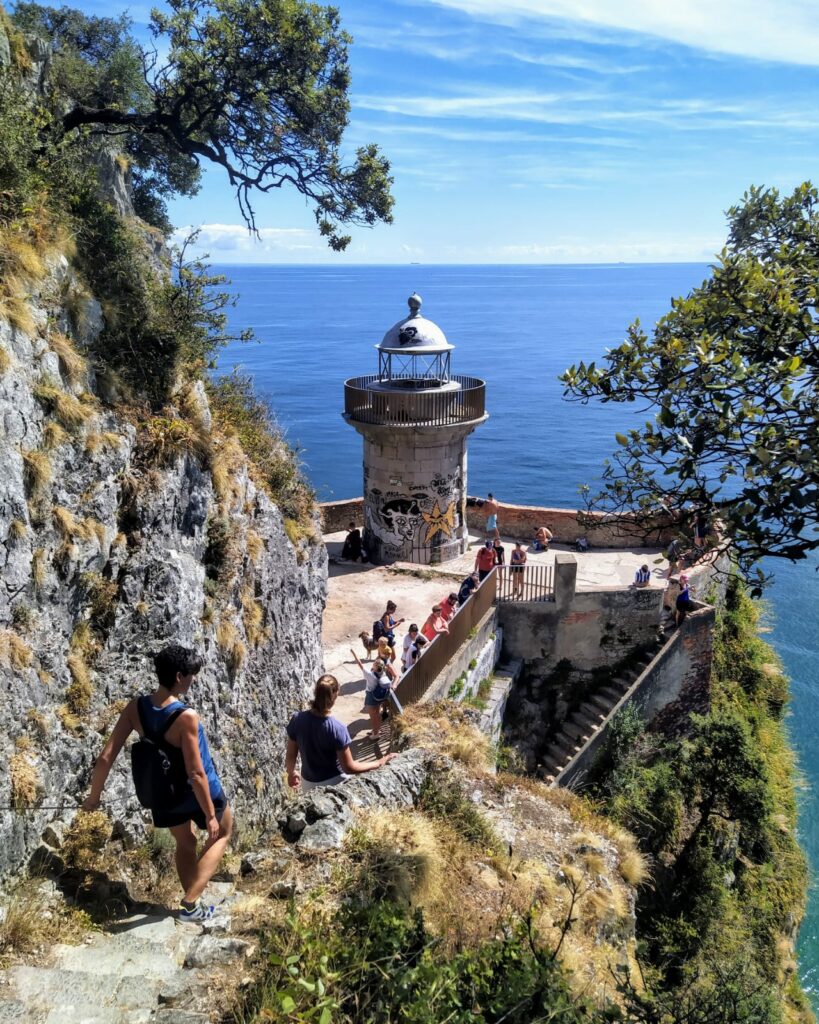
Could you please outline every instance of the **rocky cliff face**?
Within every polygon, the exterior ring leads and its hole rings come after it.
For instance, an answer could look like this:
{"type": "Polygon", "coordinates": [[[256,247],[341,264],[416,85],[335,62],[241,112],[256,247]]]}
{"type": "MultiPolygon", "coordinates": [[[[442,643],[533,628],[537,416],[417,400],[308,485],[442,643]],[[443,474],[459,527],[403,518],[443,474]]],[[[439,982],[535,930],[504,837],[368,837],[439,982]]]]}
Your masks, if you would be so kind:
{"type": "MultiPolygon", "coordinates": [[[[208,459],[173,444],[173,425],[163,418],[147,424],[117,405],[103,369],[89,365],[83,353],[103,325],[102,310],[60,256],[22,310],[0,318],[0,730],[0,877],[22,867],[49,822],[66,819],[85,793],[89,769],[124,702],[155,684],[149,655],[167,642],[178,641],[201,650],[206,663],[189,699],[202,716],[218,766],[241,823],[256,828],[274,819],[282,782],[284,724],[321,670],[320,632],[326,585],[326,554],[322,545],[288,537],[280,510],[253,481],[234,443],[230,461],[210,470],[208,459]]],[[[103,803],[122,834],[138,837],[149,819],[135,801],[125,754],[110,777],[103,803]]],[[[192,385],[180,398],[201,439],[210,441],[210,415],[202,385],[192,385]]]]}

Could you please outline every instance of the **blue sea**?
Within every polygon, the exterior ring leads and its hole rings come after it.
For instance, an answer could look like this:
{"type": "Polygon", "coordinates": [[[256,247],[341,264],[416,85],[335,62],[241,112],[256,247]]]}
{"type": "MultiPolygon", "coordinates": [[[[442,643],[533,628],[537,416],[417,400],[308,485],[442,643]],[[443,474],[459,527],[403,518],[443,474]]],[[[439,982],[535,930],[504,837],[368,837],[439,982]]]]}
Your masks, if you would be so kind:
{"type": "MultiPolygon", "coordinates": [[[[300,448],[305,470],[322,501],[362,494],[362,438],[342,421],[344,378],[377,371],[375,348],[388,327],[406,315],[406,298],[415,290],[423,297],[422,313],[439,324],[455,347],[452,372],[485,378],[490,419],[469,440],[469,493],[493,492],[502,502],[577,507],[579,487],[598,480],[603,460],[615,448],[614,434],[647,418],[638,407],[568,404],[556,376],[572,363],[601,358],[607,348],[621,343],[628,324],[638,317],[648,332],[675,296],[686,293],[708,276],[709,266],[692,264],[553,266],[236,266],[223,268],[240,300],[230,319],[235,327],[252,326],[259,342],[231,345],[220,357],[220,373],[238,364],[254,376],[258,390],[269,398],[289,439],[300,448]]],[[[819,864],[819,642],[816,627],[819,604],[817,561],[795,565],[777,562],[765,567],[776,576],[767,598],[769,635],[791,677],[792,703],[788,726],[804,781],[800,796],[800,837],[813,867],[819,864]]],[[[819,896],[814,885],[801,933],[799,951],[803,982],[819,1010],[819,896]]]]}

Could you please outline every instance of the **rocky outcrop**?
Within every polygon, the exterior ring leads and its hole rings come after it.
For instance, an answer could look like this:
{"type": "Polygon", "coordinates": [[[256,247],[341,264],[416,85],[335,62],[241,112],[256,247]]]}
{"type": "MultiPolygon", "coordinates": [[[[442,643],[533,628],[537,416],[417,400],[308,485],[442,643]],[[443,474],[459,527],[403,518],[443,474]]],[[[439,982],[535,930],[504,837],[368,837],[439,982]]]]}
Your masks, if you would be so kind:
{"type": "MultiPolygon", "coordinates": [[[[124,702],[154,685],[150,654],[170,640],[194,646],[204,654],[204,668],[189,698],[202,717],[227,789],[243,822],[257,828],[275,820],[280,798],[285,721],[304,698],[321,667],[320,626],[326,590],[326,554],[322,546],[288,537],[279,507],[253,482],[241,458],[223,470],[218,494],[206,458],[164,446],[139,419],[105,402],[107,383],[81,356],[102,324],[98,303],[82,291],[64,259],[58,259],[30,304],[31,322],[14,324],[0,317],[0,689],[4,725],[0,731],[0,787],[6,798],[0,811],[0,877],[22,866],[49,822],[66,818],[85,792],[89,769],[124,702]]],[[[109,781],[104,802],[120,834],[137,838],[147,819],[135,799],[124,755],[109,781]]],[[[201,387],[188,393],[188,404],[198,406],[198,429],[207,436],[210,415],[201,387]]]]}
{"type": "Polygon", "coordinates": [[[339,847],[347,830],[353,824],[355,809],[379,807],[387,810],[414,806],[429,770],[430,756],[419,749],[409,749],[389,764],[375,771],[352,778],[343,785],[313,790],[292,800],[279,818],[279,825],[284,836],[303,850],[318,851],[339,847]]]}

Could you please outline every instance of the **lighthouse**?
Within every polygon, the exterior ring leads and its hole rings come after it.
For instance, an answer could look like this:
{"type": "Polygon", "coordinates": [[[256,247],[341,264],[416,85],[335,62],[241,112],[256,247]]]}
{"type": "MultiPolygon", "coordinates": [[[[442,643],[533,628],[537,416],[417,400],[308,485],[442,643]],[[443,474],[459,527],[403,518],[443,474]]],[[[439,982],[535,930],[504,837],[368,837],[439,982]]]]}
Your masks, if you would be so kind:
{"type": "Polygon", "coordinates": [[[344,419],[364,437],[363,477],[365,545],[372,562],[379,564],[406,561],[421,564],[437,564],[456,557],[466,550],[467,437],[486,420],[484,380],[451,374],[451,345],[438,325],[420,314],[422,299],[414,293],[408,300],[409,315],[389,329],[378,346],[378,373],[346,380],[344,419]]]}

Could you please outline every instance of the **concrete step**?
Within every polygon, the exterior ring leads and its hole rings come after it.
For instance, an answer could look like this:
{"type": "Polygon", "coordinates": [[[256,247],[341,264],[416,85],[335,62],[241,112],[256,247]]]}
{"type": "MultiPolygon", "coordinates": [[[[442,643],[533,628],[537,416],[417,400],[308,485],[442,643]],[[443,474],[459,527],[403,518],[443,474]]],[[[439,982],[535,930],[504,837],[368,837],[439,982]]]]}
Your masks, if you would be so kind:
{"type": "Polygon", "coordinates": [[[49,1024],[81,1024],[106,1024],[119,1020],[121,1024],[138,1024],[142,1018],[147,1022],[156,1003],[162,979],[134,975],[122,977],[116,974],[87,973],[78,971],[21,966],[10,969],[7,973],[10,988],[16,998],[29,1008],[29,1012],[46,1011],[45,1021],[49,1024]],[[98,1016],[89,1017],[87,1023],[81,1014],[90,1009],[98,1016]]]}
{"type": "Polygon", "coordinates": [[[585,712],[581,709],[574,713],[569,721],[576,725],[589,735],[598,729],[602,720],[601,716],[598,714],[593,715],[585,712]]]}
{"type": "Polygon", "coordinates": [[[562,732],[567,736],[575,741],[579,745],[583,745],[586,741],[595,732],[595,727],[590,727],[579,722],[569,719],[562,724],[562,732]]]}
{"type": "Polygon", "coordinates": [[[606,686],[601,688],[598,692],[599,695],[607,700],[612,708],[622,697],[625,691],[618,689],[613,686],[606,686]]]}
{"type": "Polygon", "coordinates": [[[604,718],[608,714],[615,702],[604,696],[600,691],[589,696],[587,700],[589,705],[601,712],[604,718]]]}

